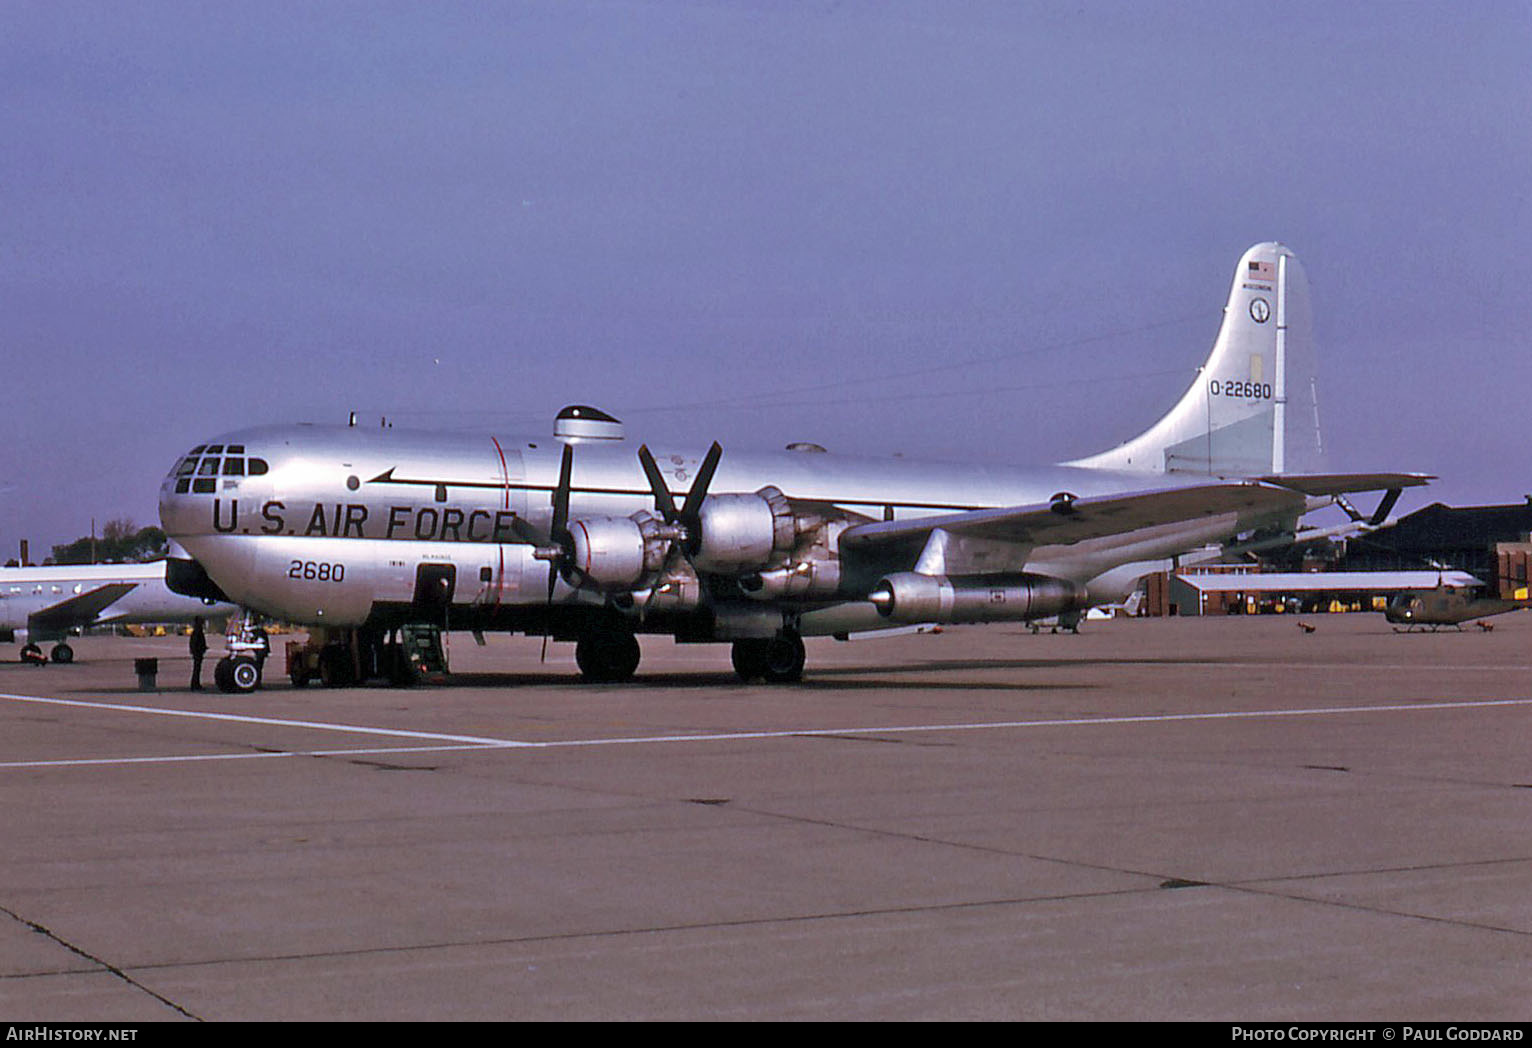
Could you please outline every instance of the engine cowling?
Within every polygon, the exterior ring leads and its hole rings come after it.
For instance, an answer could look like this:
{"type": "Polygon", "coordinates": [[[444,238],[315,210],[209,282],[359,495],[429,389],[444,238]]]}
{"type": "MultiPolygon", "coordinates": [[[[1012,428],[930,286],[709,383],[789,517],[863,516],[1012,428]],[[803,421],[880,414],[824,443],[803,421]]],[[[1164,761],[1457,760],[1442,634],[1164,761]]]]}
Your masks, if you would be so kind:
{"type": "Polygon", "coordinates": [[[1024,621],[1078,610],[1085,605],[1083,589],[1070,581],[1032,574],[1013,574],[958,576],[928,575],[903,571],[883,577],[868,596],[883,617],[902,623],[973,623],[1003,621],[1024,621]]]}
{"type": "Polygon", "coordinates": [[[696,545],[692,560],[699,571],[710,574],[736,574],[762,568],[793,549],[799,532],[791,503],[779,489],[769,486],[752,493],[711,495],[704,499],[698,514],[696,545]]]}
{"type": "Polygon", "coordinates": [[[662,569],[671,543],[681,536],[681,530],[664,523],[647,512],[641,512],[629,517],[597,517],[571,520],[568,525],[570,548],[569,567],[581,578],[581,584],[609,591],[638,589],[654,580],[662,569]]]}

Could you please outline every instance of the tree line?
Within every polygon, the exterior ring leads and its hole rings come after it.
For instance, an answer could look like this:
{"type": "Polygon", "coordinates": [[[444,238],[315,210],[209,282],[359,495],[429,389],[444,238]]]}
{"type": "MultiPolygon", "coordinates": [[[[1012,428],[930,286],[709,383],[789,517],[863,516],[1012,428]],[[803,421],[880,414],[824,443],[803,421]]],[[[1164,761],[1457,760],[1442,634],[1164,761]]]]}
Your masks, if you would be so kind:
{"type": "Polygon", "coordinates": [[[132,520],[124,517],[106,521],[99,536],[84,536],[69,543],[52,546],[51,562],[57,565],[72,565],[111,562],[146,562],[164,558],[168,550],[167,537],[161,528],[153,526],[138,528],[132,520]]]}

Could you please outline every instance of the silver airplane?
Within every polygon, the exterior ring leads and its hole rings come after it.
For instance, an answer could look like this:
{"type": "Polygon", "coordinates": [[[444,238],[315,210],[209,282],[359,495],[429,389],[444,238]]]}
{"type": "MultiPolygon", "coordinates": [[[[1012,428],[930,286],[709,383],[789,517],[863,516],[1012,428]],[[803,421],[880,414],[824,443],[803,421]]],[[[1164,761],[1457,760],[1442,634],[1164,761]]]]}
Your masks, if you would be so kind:
{"type": "MultiPolygon", "coordinates": [[[[795,682],[804,672],[804,638],[922,624],[1033,620],[1123,600],[1141,577],[1193,548],[1294,534],[1302,514],[1361,491],[1397,492],[1431,479],[1418,474],[1338,475],[1308,472],[1319,450],[1308,282],[1291,250],[1263,242],[1240,258],[1212,353],[1176,407],[1143,434],[1101,454],[1055,466],[1030,469],[840,456],[808,444],[763,454],[628,445],[618,420],[584,405],[560,412],[553,439],[310,425],[253,428],[217,437],[180,457],[160,487],[161,524],[174,543],[169,581],[180,593],[235,601],[249,612],[312,627],[328,642],[320,654],[321,675],[334,684],[355,680],[355,638],[406,628],[516,631],[575,642],[578,667],[587,681],[623,681],[637,670],[640,633],[668,634],[681,642],[728,642],[740,678],[795,682]]],[[[235,691],[256,687],[261,675],[233,650],[235,691]]]]}
{"type": "Polygon", "coordinates": [[[83,628],[116,623],[176,623],[233,614],[238,610],[231,605],[175,593],[166,587],[166,563],[0,568],[0,641],[21,642],[23,661],[41,662],[40,642],[57,641],[49,655],[56,664],[73,662],[74,651],[65,638],[83,628]]]}

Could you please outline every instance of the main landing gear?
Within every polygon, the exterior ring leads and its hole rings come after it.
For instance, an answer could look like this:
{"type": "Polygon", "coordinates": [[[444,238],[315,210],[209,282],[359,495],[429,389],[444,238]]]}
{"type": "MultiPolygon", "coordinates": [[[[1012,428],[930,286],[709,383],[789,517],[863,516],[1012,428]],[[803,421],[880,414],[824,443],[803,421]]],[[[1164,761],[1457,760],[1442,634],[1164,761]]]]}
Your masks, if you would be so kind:
{"type": "Polygon", "coordinates": [[[775,637],[767,639],[752,638],[735,641],[732,650],[732,664],[741,681],[763,679],[768,683],[791,683],[801,680],[805,663],[805,649],[803,641],[796,631],[784,630],[775,637]]]}
{"type": "Polygon", "coordinates": [[[65,642],[59,642],[52,648],[48,658],[44,658],[41,647],[34,643],[28,643],[21,648],[20,657],[22,662],[41,665],[47,662],[50,657],[53,663],[62,665],[72,663],[74,658],[73,648],[65,642]]]}
{"type": "Polygon", "coordinates": [[[632,678],[640,661],[641,649],[634,632],[619,624],[604,624],[590,628],[576,640],[576,662],[585,681],[589,683],[622,683],[632,678]]]}
{"type": "MultiPolygon", "coordinates": [[[[585,683],[623,683],[634,677],[641,655],[640,646],[633,632],[622,623],[607,623],[587,629],[576,641],[576,661],[585,683]]],[[[732,648],[732,664],[741,681],[763,680],[769,683],[793,683],[802,679],[805,663],[805,646],[799,634],[792,630],[784,630],[775,637],[742,639],[734,642],[732,648]]]]}

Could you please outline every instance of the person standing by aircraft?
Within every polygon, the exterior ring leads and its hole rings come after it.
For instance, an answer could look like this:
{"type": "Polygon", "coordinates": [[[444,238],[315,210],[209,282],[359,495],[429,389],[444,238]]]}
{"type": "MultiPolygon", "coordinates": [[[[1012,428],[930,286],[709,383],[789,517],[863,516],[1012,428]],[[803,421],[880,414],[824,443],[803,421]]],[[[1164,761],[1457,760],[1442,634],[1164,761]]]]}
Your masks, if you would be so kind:
{"type": "Polygon", "coordinates": [[[200,616],[194,619],[189,641],[189,649],[192,659],[192,674],[189,686],[190,690],[203,690],[200,678],[203,660],[208,648],[204,630],[204,621],[200,616]]]}

